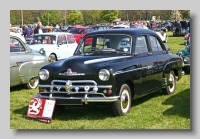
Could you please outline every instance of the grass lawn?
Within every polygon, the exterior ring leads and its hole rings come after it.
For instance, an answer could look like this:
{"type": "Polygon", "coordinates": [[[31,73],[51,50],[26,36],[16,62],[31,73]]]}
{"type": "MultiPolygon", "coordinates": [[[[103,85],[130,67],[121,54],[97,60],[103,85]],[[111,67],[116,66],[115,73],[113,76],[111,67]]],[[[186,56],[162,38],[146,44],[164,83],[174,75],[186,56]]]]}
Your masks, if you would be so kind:
{"type": "MultiPolygon", "coordinates": [[[[10,128],[13,129],[190,129],[190,75],[184,75],[180,81],[177,81],[177,88],[175,94],[171,95],[167,95],[159,91],[148,95],[138,99],[132,101],[132,105],[130,113],[125,116],[121,117],[114,117],[112,113],[112,109],[109,107],[96,107],[91,105],[80,107],[76,106],[67,106],[64,111],[58,113],[54,113],[52,121],[50,124],[39,122],[32,120],[27,120],[25,117],[28,109],[28,105],[31,98],[39,89],[31,89],[33,90],[24,89],[24,86],[19,86],[10,88],[10,128]]],[[[165,44],[171,48],[171,53],[176,53],[180,49],[184,49],[186,45],[183,45],[183,37],[172,37],[172,33],[168,31],[169,40],[165,44]]]]}

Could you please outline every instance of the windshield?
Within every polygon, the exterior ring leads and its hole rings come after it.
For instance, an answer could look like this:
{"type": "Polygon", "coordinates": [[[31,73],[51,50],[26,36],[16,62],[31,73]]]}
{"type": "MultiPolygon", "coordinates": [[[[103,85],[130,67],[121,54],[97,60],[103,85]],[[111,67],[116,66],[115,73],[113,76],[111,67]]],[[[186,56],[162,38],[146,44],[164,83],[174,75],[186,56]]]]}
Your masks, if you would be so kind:
{"type": "Polygon", "coordinates": [[[56,36],[54,35],[35,35],[37,36],[33,36],[30,42],[30,45],[37,44],[56,44],[56,36]]]}
{"type": "Polygon", "coordinates": [[[79,45],[75,53],[75,55],[84,54],[94,54],[117,53],[130,54],[131,52],[131,48],[132,40],[131,36],[125,35],[110,35],[106,34],[108,35],[98,35],[85,37],[79,44],[79,45]]]}

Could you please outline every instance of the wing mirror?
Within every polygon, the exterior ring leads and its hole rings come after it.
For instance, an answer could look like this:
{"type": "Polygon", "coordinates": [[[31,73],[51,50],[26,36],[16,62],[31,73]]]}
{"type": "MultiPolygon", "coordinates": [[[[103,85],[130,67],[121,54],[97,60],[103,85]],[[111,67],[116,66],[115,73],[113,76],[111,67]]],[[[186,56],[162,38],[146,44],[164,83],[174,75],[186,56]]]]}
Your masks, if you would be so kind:
{"type": "Polygon", "coordinates": [[[166,46],[165,47],[167,52],[170,52],[170,47],[166,46]]]}

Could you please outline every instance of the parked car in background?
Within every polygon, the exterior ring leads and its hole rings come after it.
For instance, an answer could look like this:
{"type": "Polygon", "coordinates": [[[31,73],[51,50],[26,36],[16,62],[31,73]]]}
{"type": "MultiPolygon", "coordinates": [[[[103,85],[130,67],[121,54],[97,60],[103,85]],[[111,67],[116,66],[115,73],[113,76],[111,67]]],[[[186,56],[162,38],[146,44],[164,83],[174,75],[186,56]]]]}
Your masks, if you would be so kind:
{"type": "MultiPolygon", "coordinates": [[[[87,27],[77,26],[75,27],[70,29],[68,32],[73,34],[76,40],[77,44],[78,44],[83,37],[87,34],[94,31],[93,30],[91,27],[87,27]]],[[[92,42],[92,40],[88,40],[87,43],[87,44],[92,42]]]]}
{"type": "MultiPolygon", "coordinates": [[[[183,36],[184,36],[188,33],[189,29],[187,21],[180,21],[182,27],[181,30],[180,35],[183,36]]],[[[176,36],[175,32],[176,28],[174,25],[173,30],[173,36],[176,36]]]]}
{"type": "Polygon", "coordinates": [[[164,23],[164,27],[167,28],[168,31],[172,30],[172,23],[169,21],[165,22],[164,23]]]}
{"type": "Polygon", "coordinates": [[[24,37],[18,34],[10,32],[10,87],[16,86],[22,84],[27,84],[27,87],[31,89],[32,89],[36,88],[39,82],[38,79],[38,73],[41,67],[49,63],[47,57],[40,54],[32,51],[26,43],[24,37]]]}
{"type": "Polygon", "coordinates": [[[71,33],[59,32],[52,32],[50,33],[34,34],[29,44],[30,48],[35,51],[40,53],[52,59],[52,62],[59,60],[68,58],[73,55],[74,52],[77,46],[77,44],[74,37],[71,33]]]}
{"type": "Polygon", "coordinates": [[[105,25],[99,25],[97,26],[91,26],[94,31],[104,30],[109,29],[109,27],[105,25]]]}
{"type": "Polygon", "coordinates": [[[67,105],[78,105],[94,103],[99,104],[97,103],[106,104],[113,107],[112,108],[114,115],[121,116],[125,115],[129,112],[132,105],[132,100],[143,96],[158,90],[162,90],[167,94],[173,94],[176,89],[176,81],[181,79],[182,75],[182,62],[180,57],[169,52],[169,47],[165,46],[160,38],[154,31],[147,29],[111,29],[107,30],[92,32],[84,36],[77,48],[73,56],[67,59],[50,64],[42,67],[39,72],[40,79],[39,80],[39,91],[33,96],[37,98],[54,99],[56,103],[55,109],[62,110],[67,105]],[[93,40],[91,44],[85,45],[85,42],[89,39],[93,40]],[[101,38],[101,42],[97,44],[97,38],[101,38]]]}
{"type": "Polygon", "coordinates": [[[182,61],[182,70],[183,76],[186,72],[189,73],[190,71],[190,43],[189,46],[188,44],[184,50],[178,50],[178,52],[176,54],[181,57],[182,61]]]}
{"type": "Polygon", "coordinates": [[[111,28],[112,29],[118,29],[123,28],[121,29],[126,28],[130,28],[130,26],[129,25],[125,25],[119,24],[121,25],[116,25],[111,28]]]}
{"type": "Polygon", "coordinates": [[[152,30],[162,30],[163,32],[167,32],[169,30],[163,25],[165,24],[161,25],[163,26],[159,25],[153,28],[155,29],[152,30]]]}
{"type": "MultiPolygon", "coordinates": [[[[59,28],[53,27],[52,30],[52,32],[62,32],[59,28]]],[[[42,28],[43,33],[46,33],[48,28],[42,28]]]]}
{"type": "Polygon", "coordinates": [[[160,28],[154,28],[154,30],[164,43],[166,43],[168,40],[168,35],[160,28]]]}
{"type": "Polygon", "coordinates": [[[62,26],[61,29],[62,32],[68,32],[70,29],[76,27],[74,26],[62,26]]]}

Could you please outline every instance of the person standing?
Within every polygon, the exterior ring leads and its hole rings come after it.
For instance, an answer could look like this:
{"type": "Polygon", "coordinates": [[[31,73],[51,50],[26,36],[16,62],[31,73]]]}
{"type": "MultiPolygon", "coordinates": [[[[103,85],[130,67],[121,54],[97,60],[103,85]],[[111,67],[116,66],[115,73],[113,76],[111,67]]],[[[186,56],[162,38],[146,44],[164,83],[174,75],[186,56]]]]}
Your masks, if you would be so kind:
{"type": "Polygon", "coordinates": [[[179,36],[181,35],[181,31],[182,27],[179,19],[175,24],[176,29],[175,30],[175,34],[179,36]]]}
{"type": "Polygon", "coordinates": [[[42,23],[40,22],[38,22],[37,26],[34,30],[34,34],[38,34],[43,33],[42,28],[42,23]]]}
{"type": "Polygon", "coordinates": [[[25,25],[22,26],[23,32],[23,36],[26,38],[30,38],[30,29],[25,25]]]}

